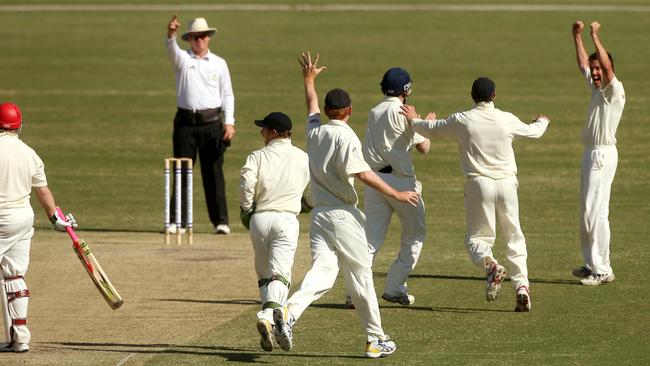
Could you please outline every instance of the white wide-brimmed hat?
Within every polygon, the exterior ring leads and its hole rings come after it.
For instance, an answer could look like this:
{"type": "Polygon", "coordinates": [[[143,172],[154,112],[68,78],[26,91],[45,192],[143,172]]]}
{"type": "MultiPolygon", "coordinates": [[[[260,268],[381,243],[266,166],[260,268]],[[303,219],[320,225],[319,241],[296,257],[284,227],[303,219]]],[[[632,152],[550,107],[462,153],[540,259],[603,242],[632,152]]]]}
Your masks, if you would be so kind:
{"type": "Polygon", "coordinates": [[[217,28],[210,28],[205,18],[199,17],[190,21],[188,26],[188,30],[182,34],[181,38],[185,41],[189,41],[189,36],[193,33],[209,33],[210,38],[217,32],[217,28]]]}

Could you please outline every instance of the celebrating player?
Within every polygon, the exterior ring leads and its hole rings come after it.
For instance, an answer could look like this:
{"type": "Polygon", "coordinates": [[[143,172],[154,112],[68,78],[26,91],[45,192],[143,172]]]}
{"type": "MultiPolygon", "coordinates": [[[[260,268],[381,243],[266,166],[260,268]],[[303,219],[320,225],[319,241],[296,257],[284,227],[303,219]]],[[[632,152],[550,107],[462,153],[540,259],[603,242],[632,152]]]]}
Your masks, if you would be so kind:
{"type": "MultiPolygon", "coordinates": [[[[427,154],[431,142],[415,132],[404,116],[400,112],[400,107],[412,93],[411,77],[407,71],[398,67],[386,70],[380,85],[385,98],[369,112],[363,152],[365,160],[371,168],[385,183],[398,190],[411,190],[421,193],[421,184],[416,178],[410,150],[414,147],[421,153],[427,154]]],[[[417,263],[426,235],[425,207],[422,198],[416,206],[401,202],[387,196],[369,186],[365,186],[364,205],[364,212],[366,216],[366,234],[373,256],[376,256],[384,242],[392,214],[396,213],[401,223],[402,230],[400,251],[387,273],[385,287],[382,298],[389,302],[410,305],[414,303],[415,297],[409,293],[406,281],[417,263]]]]}
{"type": "MultiPolygon", "coordinates": [[[[305,276],[300,289],[288,299],[288,317],[277,317],[278,338],[291,336],[290,330],[308,306],[327,292],[334,284],[340,267],[345,278],[347,292],[351,295],[367,336],[365,357],[374,358],[386,356],[395,351],[396,346],[383,331],[371,269],[372,261],[364,230],[365,216],[356,206],[358,199],[353,183],[355,177],[396,200],[417,206],[420,194],[410,191],[400,193],[385,183],[374,173],[363,159],[360,141],[348,123],[352,111],[350,95],[340,88],[329,91],[325,98],[325,112],[330,121],[322,126],[315,87],[315,79],[326,68],[317,66],[318,54],[313,62],[309,53],[304,53],[299,61],[302,67],[308,115],[308,122],[306,127],[312,197],[315,207],[312,212],[310,235],[312,258],[312,267],[305,276]]],[[[281,311],[277,308],[276,312],[279,316],[281,311]]]]}
{"type": "Polygon", "coordinates": [[[512,283],[516,292],[516,304],[515,311],[530,311],[531,302],[527,266],[527,252],[525,238],[520,227],[517,191],[518,183],[516,176],[517,170],[512,143],[516,137],[540,138],[550,123],[549,117],[538,115],[535,122],[530,124],[523,123],[513,114],[501,111],[494,106],[495,92],[495,85],[493,81],[482,76],[473,82],[471,94],[476,106],[471,110],[455,113],[444,119],[435,119],[435,114],[430,114],[425,121],[420,119],[414,107],[409,105],[402,106],[402,110],[417,132],[427,136],[437,133],[451,137],[458,141],[461,165],[464,175],[468,178],[465,184],[465,202],[467,231],[465,243],[472,261],[487,272],[486,297],[488,301],[495,301],[499,293],[502,281],[506,275],[506,269],[496,261],[492,251],[496,236],[496,220],[499,223],[506,241],[506,256],[510,264],[512,283]]]}
{"type": "Polygon", "coordinates": [[[30,194],[33,188],[39,202],[52,222],[53,228],[64,233],[68,227],[77,225],[69,214],[67,220],[58,216],[53,195],[48,187],[43,162],[37,154],[19,138],[23,123],[21,110],[13,103],[2,103],[0,107],[0,173],[0,236],[0,270],[2,274],[0,281],[0,302],[2,309],[6,343],[0,345],[0,352],[28,352],[31,334],[27,326],[27,316],[29,293],[24,277],[29,265],[29,255],[31,240],[33,233],[34,212],[30,204],[30,194]]]}
{"type": "MultiPolygon", "coordinates": [[[[285,309],[290,287],[292,268],[299,235],[299,223],[296,216],[301,210],[301,198],[309,180],[308,158],[306,153],[291,144],[292,122],[288,116],[280,112],[272,112],[263,119],[254,121],[260,128],[266,146],[250,154],[241,170],[240,191],[240,202],[243,224],[250,227],[251,240],[255,254],[255,268],[257,275],[262,307],[261,311],[257,313],[257,328],[261,337],[260,344],[265,351],[273,351],[273,309],[285,309]]],[[[291,337],[279,337],[278,342],[284,350],[291,350],[291,337]]]]}
{"type": "Polygon", "coordinates": [[[617,167],[618,155],[616,144],[616,133],[625,105],[625,92],[622,83],[615,77],[613,59],[605,49],[599,37],[600,24],[595,21],[590,24],[591,35],[596,51],[588,57],[582,39],[581,33],[584,27],[583,23],[578,20],[572,26],[576,53],[577,66],[584,76],[591,93],[591,98],[585,126],[582,133],[582,140],[584,147],[582,162],[580,212],[580,236],[584,265],[573,270],[573,275],[580,278],[583,285],[594,286],[614,281],[615,277],[610,262],[610,230],[608,217],[611,188],[617,167]]]}
{"type": "MultiPolygon", "coordinates": [[[[229,71],[225,60],[210,51],[209,44],[212,36],[216,33],[216,29],[209,27],[205,18],[196,18],[190,21],[188,29],[181,38],[190,43],[190,49],[186,52],[180,49],[176,41],[177,33],[180,23],[175,14],[168,25],[167,38],[167,52],[176,73],[176,97],[177,110],[174,120],[173,145],[174,158],[191,158],[195,163],[198,150],[201,161],[201,170],[205,196],[210,220],[214,226],[214,234],[230,234],[223,168],[223,156],[235,133],[234,122],[234,98],[229,71]]],[[[183,217],[181,222],[185,224],[187,218],[183,217]]],[[[171,230],[180,229],[172,225],[171,230]]],[[[172,216],[171,223],[176,220],[172,216]]]]}

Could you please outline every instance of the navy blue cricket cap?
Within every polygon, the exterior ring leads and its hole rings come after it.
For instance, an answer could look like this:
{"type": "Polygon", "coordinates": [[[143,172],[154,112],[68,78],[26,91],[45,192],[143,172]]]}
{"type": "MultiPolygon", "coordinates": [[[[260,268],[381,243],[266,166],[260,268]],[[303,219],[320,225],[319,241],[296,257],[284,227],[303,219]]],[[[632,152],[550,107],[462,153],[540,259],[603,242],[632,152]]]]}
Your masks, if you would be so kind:
{"type": "Polygon", "coordinates": [[[345,108],[351,105],[351,99],[348,93],[344,90],[336,88],[328,92],[325,98],[325,106],[334,109],[340,109],[345,108]]]}
{"type": "Polygon", "coordinates": [[[473,99],[480,101],[485,101],[490,100],[490,98],[495,91],[495,83],[490,79],[486,77],[479,77],[473,82],[472,89],[472,95],[473,99]]]}
{"type": "Polygon", "coordinates": [[[289,116],[281,112],[272,112],[265,117],[261,120],[255,120],[254,122],[257,126],[266,128],[274,130],[277,132],[281,132],[290,131],[292,128],[292,123],[289,116]]]}
{"type": "Polygon", "coordinates": [[[385,73],[380,84],[382,91],[385,95],[392,96],[398,96],[410,89],[412,84],[410,75],[405,69],[398,67],[393,67],[385,72],[385,73]]]}

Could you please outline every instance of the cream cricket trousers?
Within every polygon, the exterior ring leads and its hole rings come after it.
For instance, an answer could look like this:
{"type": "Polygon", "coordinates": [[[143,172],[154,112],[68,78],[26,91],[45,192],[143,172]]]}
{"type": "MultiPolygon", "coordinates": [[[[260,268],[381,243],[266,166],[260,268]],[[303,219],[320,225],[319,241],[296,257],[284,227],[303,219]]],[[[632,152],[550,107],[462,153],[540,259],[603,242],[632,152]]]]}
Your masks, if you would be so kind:
{"type": "Polygon", "coordinates": [[[610,230],[608,217],[609,213],[609,203],[612,185],[616,171],[618,160],[618,154],[615,146],[601,146],[584,151],[582,163],[580,221],[580,232],[581,246],[585,265],[595,274],[607,274],[613,272],[610,262],[610,230]]]}
{"type": "MultiPolygon", "coordinates": [[[[396,200],[387,196],[373,188],[366,185],[364,199],[364,212],[366,216],[366,236],[374,259],[384,243],[386,234],[389,226],[392,214],[395,213],[400,220],[402,229],[400,250],[397,257],[388,271],[384,291],[387,295],[396,296],[408,293],[408,289],[406,281],[415,267],[422,249],[423,243],[426,237],[425,202],[420,198],[417,207],[396,200]]],[[[393,188],[399,191],[409,190],[421,193],[421,184],[412,177],[399,177],[392,174],[377,173],[380,178],[393,188]]]]}
{"type": "Polygon", "coordinates": [[[29,263],[29,254],[33,229],[34,214],[31,207],[0,209],[0,271],[2,276],[0,280],[0,304],[2,305],[3,321],[7,342],[15,341],[22,343],[29,343],[31,339],[31,334],[26,324],[22,325],[15,325],[16,321],[26,323],[29,297],[25,296],[27,287],[23,277],[27,271],[29,263]]]}
{"type": "Polygon", "coordinates": [[[468,178],[465,184],[465,202],[467,231],[465,242],[471,261],[485,270],[485,260],[495,259],[492,250],[496,237],[496,223],[500,226],[506,245],[506,256],[511,276],[511,281],[515,290],[521,286],[529,286],[527,266],[527,252],[525,238],[520,227],[517,190],[518,182],[516,176],[495,180],[487,177],[480,176],[468,178]]]}
{"type": "Polygon", "coordinates": [[[334,284],[340,267],[344,277],[347,292],[351,297],[369,341],[386,338],[381,325],[381,318],[374,286],[372,271],[372,259],[366,239],[364,228],[365,218],[362,212],[354,206],[342,206],[338,207],[318,207],[313,210],[310,231],[312,262],[312,268],[307,272],[299,290],[292,295],[288,302],[288,311],[296,321],[311,303],[324,295],[334,284]]]}
{"type": "Polygon", "coordinates": [[[273,325],[273,307],[286,306],[289,291],[289,287],[276,276],[280,276],[290,283],[293,263],[299,235],[299,223],[295,214],[269,211],[256,213],[252,217],[250,223],[250,234],[255,256],[255,268],[257,275],[262,308],[257,314],[258,319],[266,319],[273,325]]]}

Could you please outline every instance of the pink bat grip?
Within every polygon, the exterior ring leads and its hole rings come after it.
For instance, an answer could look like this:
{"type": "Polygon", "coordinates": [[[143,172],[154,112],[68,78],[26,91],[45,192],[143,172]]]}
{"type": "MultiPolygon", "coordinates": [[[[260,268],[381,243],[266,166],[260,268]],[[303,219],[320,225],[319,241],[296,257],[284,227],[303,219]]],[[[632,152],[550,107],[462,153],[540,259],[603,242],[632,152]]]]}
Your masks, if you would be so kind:
{"type": "MultiPolygon", "coordinates": [[[[74,233],[74,229],[70,226],[71,227],[66,227],[66,230],[73,241],[73,242],[78,243],[79,239],[75,232],[74,233]]],[[[56,211],[61,219],[66,222],[67,222],[67,220],[64,214],[60,208],[56,206],[56,211]]]]}

